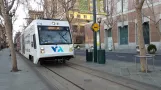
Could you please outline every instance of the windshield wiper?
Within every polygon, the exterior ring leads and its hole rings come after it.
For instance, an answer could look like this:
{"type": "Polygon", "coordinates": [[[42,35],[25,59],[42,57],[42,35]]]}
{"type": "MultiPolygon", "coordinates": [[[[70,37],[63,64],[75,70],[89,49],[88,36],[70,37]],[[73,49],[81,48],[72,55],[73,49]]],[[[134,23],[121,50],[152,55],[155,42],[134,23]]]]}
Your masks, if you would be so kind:
{"type": "Polygon", "coordinates": [[[62,36],[59,32],[58,34],[68,43],[70,43],[63,37],[65,36],[67,32],[63,35],[62,36]]]}

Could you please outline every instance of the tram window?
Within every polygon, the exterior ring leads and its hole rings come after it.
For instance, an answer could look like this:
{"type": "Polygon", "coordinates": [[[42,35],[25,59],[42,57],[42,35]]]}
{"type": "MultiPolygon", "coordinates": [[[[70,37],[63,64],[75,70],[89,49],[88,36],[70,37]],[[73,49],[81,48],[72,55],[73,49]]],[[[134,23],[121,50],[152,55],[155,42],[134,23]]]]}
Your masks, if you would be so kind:
{"type": "Polygon", "coordinates": [[[34,49],[36,49],[36,38],[34,33],[33,38],[34,49]]]}

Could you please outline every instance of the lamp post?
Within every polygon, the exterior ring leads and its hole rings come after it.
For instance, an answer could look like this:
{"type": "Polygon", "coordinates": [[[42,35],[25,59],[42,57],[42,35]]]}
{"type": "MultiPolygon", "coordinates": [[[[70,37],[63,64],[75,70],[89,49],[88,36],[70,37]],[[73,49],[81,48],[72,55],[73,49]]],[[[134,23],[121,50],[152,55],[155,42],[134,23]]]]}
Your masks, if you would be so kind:
{"type": "Polygon", "coordinates": [[[99,32],[98,30],[99,36],[99,49],[101,49],[101,38],[100,34],[101,30],[100,32],[100,26],[102,19],[100,16],[98,19],[97,17],[97,21],[99,24],[99,32]]]}
{"type": "Polygon", "coordinates": [[[106,56],[105,58],[106,54],[105,56],[105,50],[103,49],[101,49],[101,34],[100,36],[101,29],[100,31],[101,27],[100,29],[101,24],[100,26],[102,19],[100,16],[98,19],[97,17],[97,21],[99,24],[99,32],[98,30],[99,38],[99,44],[100,42],[98,53],[98,63],[101,64],[105,64],[106,62],[106,56]]]}

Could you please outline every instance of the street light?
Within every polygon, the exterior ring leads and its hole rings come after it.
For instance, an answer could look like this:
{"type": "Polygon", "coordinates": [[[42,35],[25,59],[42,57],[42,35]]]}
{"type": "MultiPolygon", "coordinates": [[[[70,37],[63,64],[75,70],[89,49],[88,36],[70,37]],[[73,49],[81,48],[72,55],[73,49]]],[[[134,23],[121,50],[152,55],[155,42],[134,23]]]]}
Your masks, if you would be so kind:
{"type": "Polygon", "coordinates": [[[100,26],[102,19],[100,16],[98,19],[97,17],[97,21],[99,24],[99,32],[98,30],[99,36],[99,42],[100,46],[99,44],[99,49],[101,49],[101,41],[100,30],[100,26]]]}

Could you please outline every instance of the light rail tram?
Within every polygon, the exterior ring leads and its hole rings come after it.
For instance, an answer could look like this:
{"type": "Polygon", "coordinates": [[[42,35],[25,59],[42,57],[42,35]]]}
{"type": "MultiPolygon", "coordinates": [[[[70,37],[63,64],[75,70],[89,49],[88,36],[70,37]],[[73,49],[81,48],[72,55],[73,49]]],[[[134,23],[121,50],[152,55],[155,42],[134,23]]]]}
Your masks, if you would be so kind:
{"type": "Polygon", "coordinates": [[[16,48],[22,55],[29,59],[33,61],[34,64],[39,64],[37,63],[43,64],[44,61],[51,60],[59,60],[63,61],[64,64],[65,62],[65,61],[70,59],[74,57],[74,50],[72,41],[72,37],[70,29],[70,25],[69,25],[68,21],[55,20],[41,19],[36,19],[31,22],[16,40],[17,43],[16,48]]]}

